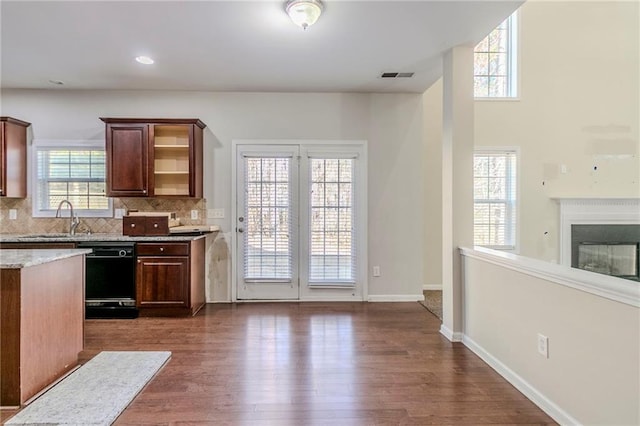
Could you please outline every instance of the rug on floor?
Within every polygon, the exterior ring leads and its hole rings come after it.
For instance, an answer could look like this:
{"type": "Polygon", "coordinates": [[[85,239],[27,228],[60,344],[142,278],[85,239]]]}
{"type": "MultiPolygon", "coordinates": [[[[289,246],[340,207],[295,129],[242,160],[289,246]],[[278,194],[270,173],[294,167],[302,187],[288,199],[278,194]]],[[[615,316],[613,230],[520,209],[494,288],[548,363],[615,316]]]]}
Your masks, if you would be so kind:
{"type": "Polygon", "coordinates": [[[420,302],[424,307],[436,316],[442,321],[442,290],[426,290],[423,292],[425,300],[420,302]]]}
{"type": "Polygon", "coordinates": [[[172,352],[151,352],[147,351],[117,352],[104,351],[100,353],[42,395],[6,422],[5,425],[32,425],[36,424],[57,425],[110,425],[170,358],[172,352]]]}

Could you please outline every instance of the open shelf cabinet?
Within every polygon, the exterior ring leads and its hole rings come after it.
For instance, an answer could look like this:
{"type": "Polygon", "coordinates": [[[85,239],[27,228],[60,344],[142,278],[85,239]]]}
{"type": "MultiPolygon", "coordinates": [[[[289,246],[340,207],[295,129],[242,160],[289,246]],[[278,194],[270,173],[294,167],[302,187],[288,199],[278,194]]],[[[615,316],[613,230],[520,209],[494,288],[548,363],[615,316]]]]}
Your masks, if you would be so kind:
{"type": "Polygon", "coordinates": [[[109,196],[168,196],[201,198],[203,183],[203,129],[207,126],[198,119],[130,119],[102,118],[107,127],[107,187],[109,196]],[[139,129],[139,133],[131,133],[131,127],[139,129]]]}

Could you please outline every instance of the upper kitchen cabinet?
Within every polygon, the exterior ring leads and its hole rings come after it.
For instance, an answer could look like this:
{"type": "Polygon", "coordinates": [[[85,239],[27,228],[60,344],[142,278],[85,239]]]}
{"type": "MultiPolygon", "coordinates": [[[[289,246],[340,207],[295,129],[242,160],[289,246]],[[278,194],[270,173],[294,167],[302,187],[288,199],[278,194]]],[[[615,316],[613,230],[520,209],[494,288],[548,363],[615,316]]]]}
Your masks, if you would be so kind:
{"type": "Polygon", "coordinates": [[[25,198],[27,194],[27,129],[31,124],[11,117],[0,117],[0,197],[25,198]]]}
{"type": "Polygon", "coordinates": [[[202,198],[203,194],[203,129],[207,126],[198,119],[146,119],[124,118],[100,118],[106,125],[106,142],[107,196],[118,197],[143,197],[166,196],[202,198]]]}

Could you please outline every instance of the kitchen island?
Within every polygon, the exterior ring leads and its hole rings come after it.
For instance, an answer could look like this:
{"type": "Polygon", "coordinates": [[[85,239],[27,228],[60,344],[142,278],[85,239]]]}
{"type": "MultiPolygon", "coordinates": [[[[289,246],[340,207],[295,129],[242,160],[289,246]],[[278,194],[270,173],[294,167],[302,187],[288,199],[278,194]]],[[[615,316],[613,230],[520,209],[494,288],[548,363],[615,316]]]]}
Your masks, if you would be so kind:
{"type": "Polygon", "coordinates": [[[91,250],[77,249],[2,249],[0,256],[0,407],[20,406],[77,365],[79,352],[83,351],[83,343],[85,255],[91,250]]]}

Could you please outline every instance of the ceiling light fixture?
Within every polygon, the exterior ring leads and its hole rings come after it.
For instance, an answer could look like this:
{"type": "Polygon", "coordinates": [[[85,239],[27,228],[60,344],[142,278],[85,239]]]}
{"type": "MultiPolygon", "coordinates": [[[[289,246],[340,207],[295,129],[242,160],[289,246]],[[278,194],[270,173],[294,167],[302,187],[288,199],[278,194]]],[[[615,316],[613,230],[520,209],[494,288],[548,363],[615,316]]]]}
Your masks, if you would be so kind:
{"type": "Polygon", "coordinates": [[[149,65],[153,64],[154,62],[155,61],[151,58],[147,56],[138,56],[134,59],[138,62],[142,64],[149,65]]]}
{"type": "Polygon", "coordinates": [[[286,12],[295,24],[301,27],[305,30],[317,21],[323,10],[323,6],[320,0],[288,0],[285,6],[286,12]]]}

